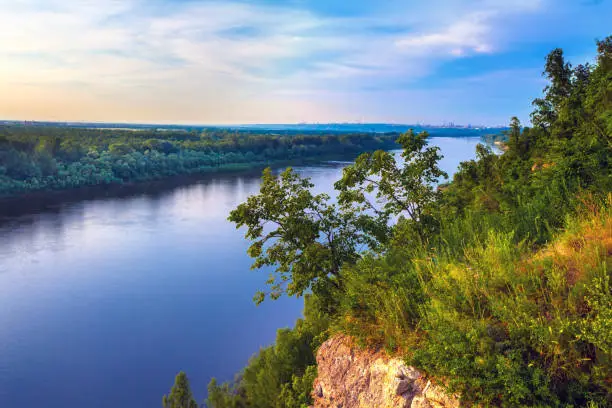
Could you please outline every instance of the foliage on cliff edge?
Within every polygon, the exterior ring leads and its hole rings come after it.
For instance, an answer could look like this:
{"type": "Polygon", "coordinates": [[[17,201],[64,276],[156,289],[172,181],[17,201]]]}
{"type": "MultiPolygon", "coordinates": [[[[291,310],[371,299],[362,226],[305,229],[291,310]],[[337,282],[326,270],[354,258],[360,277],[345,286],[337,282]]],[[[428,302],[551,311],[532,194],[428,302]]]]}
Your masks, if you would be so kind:
{"type": "Polygon", "coordinates": [[[438,149],[426,145],[427,135],[409,132],[398,139],[404,151],[399,157],[383,151],[362,155],[336,185],[338,200],[311,193],[309,183],[288,170],[277,178],[266,174],[261,191],[229,216],[239,226],[246,226],[255,268],[266,264],[277,268],[268,296],[313,294],[308,300],[317,306],[292,330],[279,331],[278,343],[255,356],[234,385],[211,383],[208,402],[211,407],[306,407],[310,402],[309,388],[315,375],[314,354],[324,336],[335,330],[354,335],[365,344],[382,344],[462,395],[464,403],[494,406],[609,406],[612,402],[611,362],[612,302],[610,282],[612,178],[610,170],[612,123],[612,36],[598,43],[597,64],[570,67],[559,48],[547,55],[544,74],[550,80],[542,98],[534,100],[533,128],[525,128],[513,117],[505,151],[501,155],[479,145],[476,159],[462,164],[449,186],[434,188],[444,175],[438,168],[438,149]]]}

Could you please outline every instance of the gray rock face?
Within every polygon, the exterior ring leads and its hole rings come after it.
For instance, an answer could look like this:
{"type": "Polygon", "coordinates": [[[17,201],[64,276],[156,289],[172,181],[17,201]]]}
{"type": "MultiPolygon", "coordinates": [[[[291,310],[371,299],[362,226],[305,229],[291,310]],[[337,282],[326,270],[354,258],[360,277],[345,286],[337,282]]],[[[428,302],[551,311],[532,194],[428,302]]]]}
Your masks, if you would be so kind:
{"type": "Polygon", "coordinates": [[[449,396],[442,387],[433,384],[416,369],[407,365],[400,359],[390,357],[382,351],[361,350],[355,346],[351,338],[344,336],[335,336],[323,344],[317,353],[318,373],[313,390],[314,408],[459,408],[459,399],[455,396],[449,396]]]}

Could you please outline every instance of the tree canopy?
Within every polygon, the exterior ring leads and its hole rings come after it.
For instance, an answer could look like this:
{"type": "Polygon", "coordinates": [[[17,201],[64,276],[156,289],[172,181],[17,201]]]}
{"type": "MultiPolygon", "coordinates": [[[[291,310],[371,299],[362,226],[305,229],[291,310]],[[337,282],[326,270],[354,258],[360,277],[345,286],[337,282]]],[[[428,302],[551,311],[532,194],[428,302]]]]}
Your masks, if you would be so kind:
{"type": "MultiPolygon", "coordinates": [[[[344,168],[342,179],[335,184],[339,193],[337,205],[327,194],[313,194],[310,190],[314,187],[308,178],[302,178],[289,168],[276,177],[269,168],[264,171],[259,194],[250,197],[231,212],[229,219],[238,227],[247,226],[245,237],[253,242],[247,253],[255,259],[253,269],[269,266],[276,266],[276,275],[270,278],[270,297],[276,299],[283,293],[300,296],[309,290],[320,296],[327,295],[341,287],[339,276],[342,265],[354,263],[360,256],[360,251],[365,248],[376,250],[389,241],[391,218],[404,215],[416,225],[420,235],[425,233],[420,228],[431,228],[433,221],[431,215],[438,193],[435,183],[447,175],[436,165],[441,158],[438,147],[427,147],[427,133],[415,134],[411,131],[399,137],[398,141],[403,148],[401,155],[402,163],[397,163],[393,153],[381,150],[360,155],[354,164],[344,168]]],[[[266,296],[261,291],[255,298],[260,303],[266,296]]]]}
{"type": "Polygon", "coordinates": [[[39,191],[68,189],[85,186],[114,184],[163,178],[169,176],[256,167],[264,167],[272,163],[313,161],[352,158],[361,152],[393,147],[398,134],[299,132],[294,131],[277,134],[261,131],[218,129],[207,129],[199,131],[142,129],[138,130],[106,129],[89,129],[66,127],[50,127],[10,124],[0,126],[0,197],[39,191]]]}
{"type": "Polygon", "coordinates": [[[162,408],[197,408],[198,404],[193,397],[187,375],[182,371],[176,375],[175,382],[168,395],[164,395],[162,399],[162,408]]]}

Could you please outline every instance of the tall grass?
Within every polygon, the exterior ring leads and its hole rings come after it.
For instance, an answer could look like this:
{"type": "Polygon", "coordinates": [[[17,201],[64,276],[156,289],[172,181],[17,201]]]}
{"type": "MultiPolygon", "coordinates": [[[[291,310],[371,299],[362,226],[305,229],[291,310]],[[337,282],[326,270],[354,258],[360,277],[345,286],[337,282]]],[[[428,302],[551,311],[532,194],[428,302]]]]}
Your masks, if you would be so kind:
{"type": "Polygon", "coordinates": [[[538,237],[551,236],[550,242],[534,251],[534,240],[518,239],[515,231],[504,231],[504,222],[497,216],[468,215],[444,230],[445,244],[438,249],[425,245],[421,248],[394,248],[382,257],[367,256],[355,266],[345,270],[346,293],[341,300],[341,313],[335,327],[370,343],[377,343],[404,356],[411,363],[424,369],[470,401],[486,405],[509,406],[535,405],[556,406],[567,404],[582,406],[591,403],[603,406],[611,402],[612,296],[610,289],[610,274],[612,259],[612,197],[596,205],[589,199],[574,213],[565,217],[565,228],[560,232],[547,231],[538,237]]]}

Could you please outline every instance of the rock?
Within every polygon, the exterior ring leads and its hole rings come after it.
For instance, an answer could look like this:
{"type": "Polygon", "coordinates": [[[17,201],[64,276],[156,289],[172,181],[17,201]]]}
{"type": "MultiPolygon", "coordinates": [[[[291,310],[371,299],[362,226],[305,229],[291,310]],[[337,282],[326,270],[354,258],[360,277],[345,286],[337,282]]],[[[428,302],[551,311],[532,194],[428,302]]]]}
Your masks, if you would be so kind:
{"type": "Polygon", "coordinates": [[[396,395],[400,396],[407,393],[412,390],[412,383],[410,380],[406,379],[400,379],[399,383],[398,383],[396,391],[396,395]]]}
{"type": "Polygon", "coordinates": [[[442,387],[433,384],[424,377],[422,373],[413,367],[407,366],[401,359],[389,357],[384,351],[362,350],[355,346],[351,338],[346,336],[335,336],[324,343],[317,352],[318,374],[312,393],[315,408],[459,408],[459,399],[455,396],[448,395],[442,387]]]}

